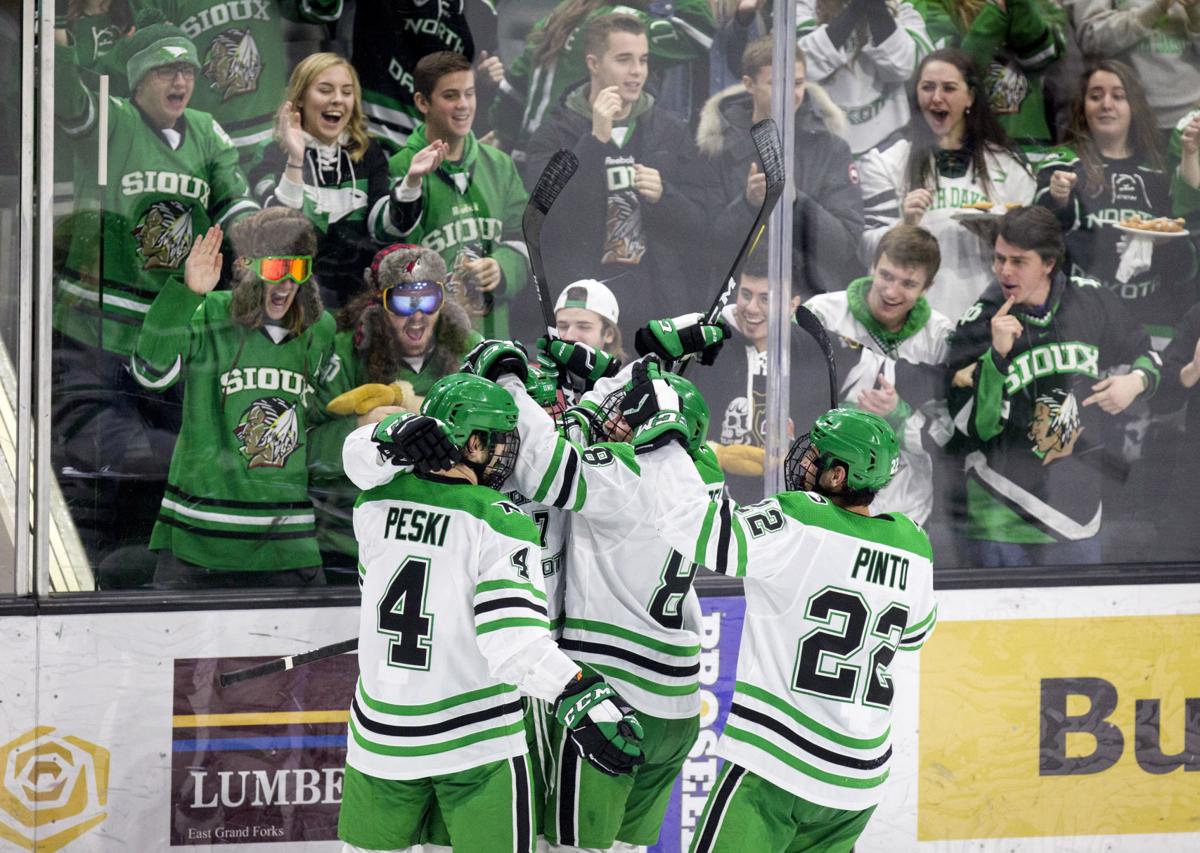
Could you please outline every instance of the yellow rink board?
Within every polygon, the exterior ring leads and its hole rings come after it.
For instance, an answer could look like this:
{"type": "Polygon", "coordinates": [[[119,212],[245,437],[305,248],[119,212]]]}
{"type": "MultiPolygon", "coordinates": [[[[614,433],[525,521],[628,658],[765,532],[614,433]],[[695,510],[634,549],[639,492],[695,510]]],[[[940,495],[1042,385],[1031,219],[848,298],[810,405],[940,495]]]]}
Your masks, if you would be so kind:
{"type": "MultiPolygon", "coordinates": [[[[1200,697],[1200,615],[1176,616],[1008,620],[959,622],[943,621],[921,654],[918,839],[933,840],[1187,832],[1200,832],[1200,754],[1192,755],[1191,767],[1153,774],[1140,767],[1135,753],[1135,702],[1160,699],[1160,750],[1169,756],[1185,751],[1186,699],[1200,697]],[[1045,776],[1040,770],[1042,679],[1100,679],[1116,688],[1116,705],[1105,721],[1120,730],[1124,743],[1116,762],[1098,772],[1045,776]]],[[[1068,760],[1096,753],[1098,738],[1084,731],[1066,734],[1065,756],[1068,760]]],[[[1065,709],[1067,717],[1084,717],[1093,703],[1088,695],[1069,695],[1065,709]]],[[[1112,729],[1106,729],[1109,756],[1116,754],[1112,729]]],[[[1200,730],[1193,731],[1191,748],[1200,753],[1200,730]]],[[[1056,755],[1051,744],[1048,761],[1056,755]]]]}

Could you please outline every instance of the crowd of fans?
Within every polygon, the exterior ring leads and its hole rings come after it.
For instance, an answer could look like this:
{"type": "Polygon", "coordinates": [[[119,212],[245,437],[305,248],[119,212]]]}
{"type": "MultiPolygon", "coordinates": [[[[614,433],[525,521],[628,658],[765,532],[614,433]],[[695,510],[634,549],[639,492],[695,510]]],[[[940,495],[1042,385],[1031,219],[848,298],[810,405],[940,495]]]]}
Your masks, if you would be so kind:
{"type": "MultiPolygon", "coordinates": [[[[355,577],[355,551],[348,520],[355,493],[340,469],[340,442],[357,425],[418,406],[426,390],[483,337],[534,341],[545,333],[520,226],[529,191],[556,150],[573,150],[580,164],[541,232],[559,335],[620,357],[645,322],[709,307],[766,191],[748,129],[772,113],[772,4],[763,0],[567,0],[542,5],[485,0],[356,4],[342,0],[69,0],[56,33],[57,172],[73,182],[73,209],[57,223],[53,372],[54,469],[102,585],[221,585],[290,571],[289,584],[355,577]],[[503,24],[544,5],[544,13],[515,43],[503,24]]],[[[901,472],[875,505],[903,511],[930,528],[940,565],[1045,565],[1192,559],[1200,541],[1186,519],[1164,520],[1194,474],[1197,405],[1182,415],[1200,373],[1197,230],[1200,226],[1200,1],[1174,0],[797,0],[792,305],[807,304],[832,333],[845,402],[888,417],[901,439],[901,472]],[[1159,231],[1125,223],[1162,219],[1159,231]]],[[[733,339],[719,362],[692,375],[712,407],[714,449],[739,500],[761,495],[768,369],[766,247],[760,244],[723,311],[733,339]]],[[[790,420],[800,432],[828,405],[824,361],[810,339],[793,336],[790,420]]]]}

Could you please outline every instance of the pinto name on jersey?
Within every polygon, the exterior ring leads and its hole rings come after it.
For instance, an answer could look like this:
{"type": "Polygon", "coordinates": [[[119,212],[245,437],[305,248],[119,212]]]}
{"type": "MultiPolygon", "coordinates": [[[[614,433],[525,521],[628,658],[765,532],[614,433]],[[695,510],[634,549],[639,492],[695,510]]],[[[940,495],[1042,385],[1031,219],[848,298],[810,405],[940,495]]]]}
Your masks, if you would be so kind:
{"type": "Polygon", "coordinates": [[[862,580],[879,585],[904,591],[907,587],[909,564],[908,558],[888,551],[864,547],[860,547],[854,561],[851,571],[851,578],[858,579],[860,569],[864,570],[862,580]]]}
{"type": "Polygon", "coordinates": [[[449,515],[426,509],[410,507],[394,507],[389,507],[385,520],[383,537],[432,545],[440,547],[444,545],[450,519],[449,515]]]}
{"type": "Polygon", "coordinates": [[[192,39],[211,29],[238,21],[252,20],[271,21],[268,0],[226,0],[226,2],[218,3],[184,19],[179,27],[192,39]]]}
{"type": "Polygon", "coordinates": [[[286,369],[271,367],[247,367],[232,369],[221,374],[220,380],[224,395],[253,390],[280,391],[296,395],[302,404],[313,389],[304,374],[286,369]]]}
{"type": "Polygon", "coordinates": [[[211,191],[208,182],[193,175],[162,171],[136,171],[122,175],[121,186],[123,195],[129,196],[147,193],[155,193],[180,196],[199,201],[201,205],[207,208],[211,191]]]}

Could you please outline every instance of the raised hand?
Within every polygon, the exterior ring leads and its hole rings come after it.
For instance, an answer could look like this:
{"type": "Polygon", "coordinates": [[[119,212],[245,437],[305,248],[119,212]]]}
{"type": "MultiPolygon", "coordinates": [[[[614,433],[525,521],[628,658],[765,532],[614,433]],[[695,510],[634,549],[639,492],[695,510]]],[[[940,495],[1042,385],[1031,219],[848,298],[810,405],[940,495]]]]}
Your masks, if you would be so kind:
{"type": "Polygon", "coordinates": [[[463,372],[475,374],[489,380],[495,381],[502,373],[511,373],[524,382],[528,379],[529,368],[527,355],[519,342],[489,339],[480,342],[464,356],[463,372]]]}
{"type": "Polygon", "coordinates": [[[1009,313],[1015,301],[1015,297],[1010,296],[991,319],[992,349],[1002,357],[1007,357],[1011,351],[1016,341],[1023,332],[1023,327],[1020,321],[1009,313]]]}
{"type": "Polygon", "coordinates": [[[899,402],[899,397],[894,386],[881,373],[877,379],[877,388],[864,391],[858,396],[857,405],[864,410],[885,417],[892,414],[895,410],[899,402]]]}
{"type": "Polygon", "coordinates": [[[305,143],[301,123],[301,114],[291,101],[285,101],[277,111],[275,119],[275,135],[281,148],[286,154],[289,163],[302,164],[305,154],[305,143]]]}
{"type": "Polygon", "coordinates": [[[192,292],[202,296],[212,291],[220,280],[223,257],[220,250],[224,234],[219,226],[213,225],[202,235],[197,237],[185,262],[184,271],[184,283],[192,292]]]}
{"type": "Polygon", "coordinates": [[[652,321],[635,332],[635,348],[639,355],[644,356],[652,353],[667,361],[676,361],[687,355],[701,353],[701,364],[710,365],[715,361],[723,343],[729,336],[729,329],[720,319],[715,323],[705,323],[701,314],[693,313],[673,318],[652,321]]]}
{"type": "Polygon", "coordinates": [[[765,199],[766,191],[766,176],[760,170],[757,162],[752,162],[747,179],[745,193],[745,198],[748,204],[755,208],[761,207],[765,199]]]}
{"type": "Polygon", "coordinates": [[[477,79],[486,85],[499,86],[504,80],[505,69],[499,57],[489,55],[488,51],[482,50],[476,65],[477,79]]]}
{"type": "Polygon", "coordinates": [[[1071,171],[1055,170],[1051,176],[1049,191],[1050,196],[1058,207],[1065,207],[1069,201],[1071,193],[1077,181],[1077,174],[1071,171]]]}
{"type": "Polygon", "coordinates": [[[902,202],[902,214],[905,224],[917,225],[932,202],[932,193],[927,189],[920,188],[909,191],[902,202]]]}
{"type": "Polygon", "coordinates": [[[412,465],[422,472],[448,470],[461,459],[461,450],[452,443],[437,418],[405,412],[386,416],[373,431],[372,436],[381,456],[395,465],[412,465]]]}
{"type": "Polygon", "coordinates": [[[464,261],[463,266],[468,275],[472,277],[479,290],[485,292],[494,290],[500,284],[502,277],[502,271],[497,261],[489,256],[473,260],[464,261]]]}
{"type": "Polygon", "coordinates": [[[415,189],[421,182],[424,177],[436,171],[448,156],[449,148],[447,142],[440,140],[435,140],[417,153],[410,162],[409,169],[404,179],[405,185],[415,189]]]}
{"type": "Polygon", "coordinates": [[[619,87],[614,85],[600,90],[597,94],[592,104],[592,113],[593,117],[592,132],[593,136],[603,143],[609,142],[612,136],[613,124],[616,117],[622,110],[624,105],[619,93],[619,87]]]}

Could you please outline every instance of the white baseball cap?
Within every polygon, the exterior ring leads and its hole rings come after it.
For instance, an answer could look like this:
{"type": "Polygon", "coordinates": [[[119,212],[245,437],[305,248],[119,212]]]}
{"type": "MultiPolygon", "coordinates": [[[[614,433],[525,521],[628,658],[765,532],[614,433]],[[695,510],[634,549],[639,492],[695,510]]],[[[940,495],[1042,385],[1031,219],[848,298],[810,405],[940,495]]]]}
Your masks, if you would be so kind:
{"type": "Polygon", "coordinates": [[[555,315],[561,308],[580,308],[592,311],[613,324],[618,325],[619,309],[616,297],[606,285],[594,279],[583,279],[567,285],[557,298],[554,308],[555,315]]]}

